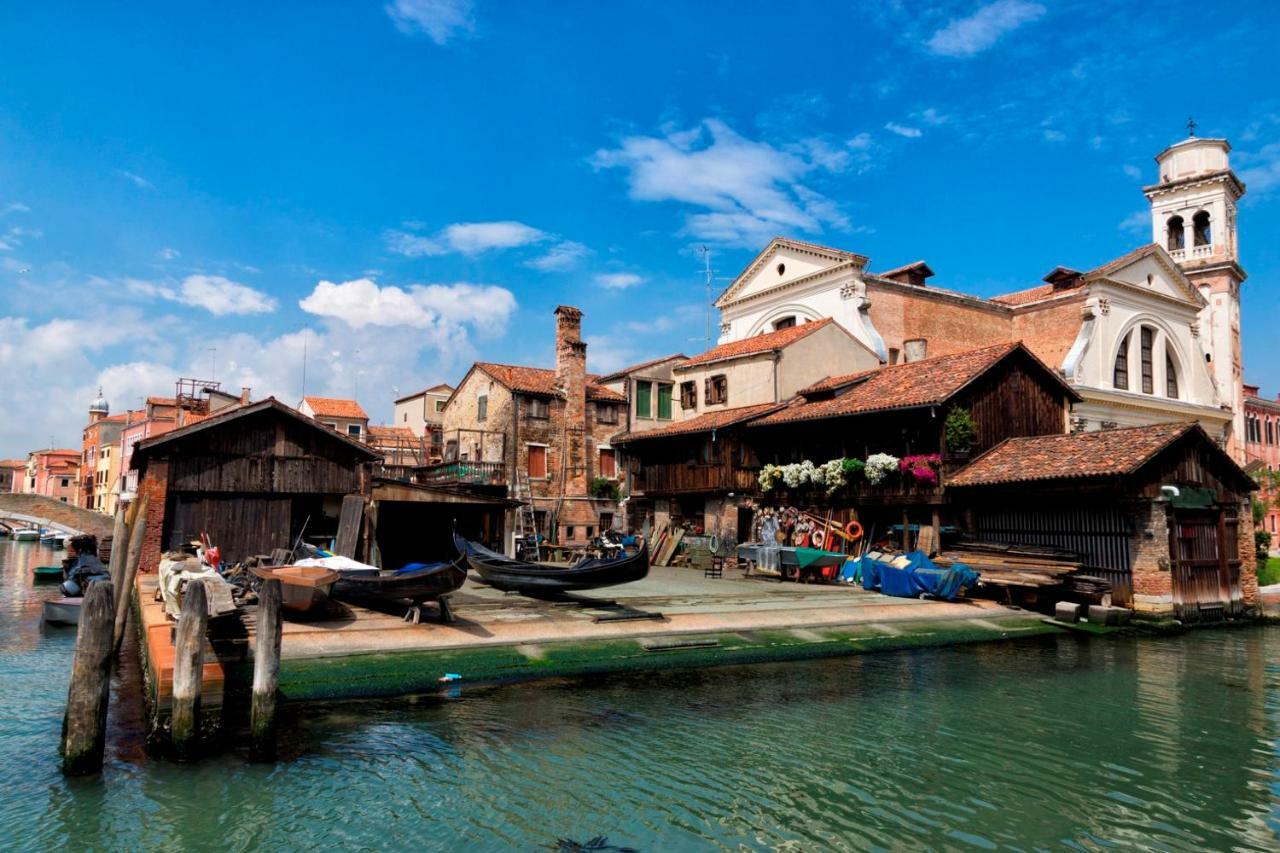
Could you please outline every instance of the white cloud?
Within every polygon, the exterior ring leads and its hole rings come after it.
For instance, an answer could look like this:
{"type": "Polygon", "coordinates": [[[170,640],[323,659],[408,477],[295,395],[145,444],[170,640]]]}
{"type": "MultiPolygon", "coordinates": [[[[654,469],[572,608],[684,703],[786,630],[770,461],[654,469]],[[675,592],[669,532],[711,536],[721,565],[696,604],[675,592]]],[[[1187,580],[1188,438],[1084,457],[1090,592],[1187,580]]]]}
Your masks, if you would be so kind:
{"type": "Polygon", "coordinates": [[[221,276],[197,274],[188,276],[179,283],[168,281],[159,282],[136,279],[125,279],[123,283],[129,292],[141,296],[160,299],[204,309],[217,316],[271,313],[277,308],[277,301],[267,294],[221,276]]]}
{"type": "Polygon", "coordinates": [[[215,315],[239,315],[269,313],[276,309],[277,303],[275,299],[259,291],[220,276],[200,275],[190,275],[183,280],[179,294],[179,301],[185,304],[203,308],[215,315]]]}
{"type": "Polygon", "coordinates": [[[608,273],[598,274],[594,277],[594,281],[603,288],[611,290],[624,290],[643,283],[644,278],[636,274],[622,272],[620,273],[608,273]]]}
{"type": "Polygon", "coordinates": [[[1125,175],[1131,179],[1136,180],[1141,180],[1143,176],[1142,170],[1138,167],[1131,164],[1126,164],[1122,166],[1122,170],[1125,175]]]}
{"type": "Polygon", "coordinates": [[[919,116],[924,123],[935,126],[946,124],[950,119],[950,117],[942,114],[935,108],[931,107],[922,111],[919,116]]]}
{"type": "Polygon", "coordinates": [[[1240,176],[1250,190],[1256,194],[1265,194],[1280,186],[1280,142],[1265,145],[1255,153],[1251,152],[1241,152],[1236,158],[1247,166],[1240,171],[1240,176]]]}
{"type": "Polygon", "coordinates": [[[622,139],[618,148],[598,150],[590,162],[598,169],[621,168],[628,173],[630,198],[643,201],[676,201],[705,210],[685,215],[685,233],[700,239],[737,245],[755,245],[766,236],[786,231],[821,232],[823,225],[838,225],[829,214],[835,206],[819,203],[827,200],[800,182],[805,176],[841,167],[842,158],[815,151],[812,141],[782,149],[765,142],[746,139],[720,120],[708,119],[686,131],[670,131],[664,136],[633,136],[622,139]]]}
{"type": "Polygon", "coordinates": [[[124,170],[117,170],[118,174],[128,180],[140,189],[153,189],[154,185],[144,177],[132,172],[124,170]]]}
{"type": "Polygon", "coordinates": [[[1047,127],[1042,129],[1042,134],[1045,141],[1050,142],[1060,142],[1065,141],[1066,135],[1062,132],[1056,129],[1049,127],[1047,127]]]}
{"type": "Polygon", "coordinates": [[[1033,21],[1045,14],[1046,8],[1038,3],[1022,0],[996,0],[981,7],[968,17],[952,19],[927,40],[926,45],[931,52],[944,56],[959,58],[971,57],[991,47],[1003,36],[1026,23],[1033,21]]]}
{"type": "Polygon", "coordinates": [[[590,249],[583,244],[573,241],[566,240],[558,243],[550,248],[545,254],[525,262],[526,266],[545,272],[560,272],[574,268],[586,257],[590,254],[590,249]]]}
{"type": "Polygon", "coordinates": [[[1149,232],[1151,228],[1151,212],[1148,208],[1135,211],[1126,217],[1119,223],[1118,227],[1121,231],[1138,234],[1149,232]]]}
{"type": "Polygon", "coordinates": [[[2,208],[0,208],[0,215],[6,215],[14,213],[23,213],[30,212],[30,208],[25,204],[18,202],[14,202],[6,205],[2,208]]]}
{"type": "Polygon", "coordinates": [[[432,256],[457,252],[468,255],[474,255],[493,250],[517,248],[547,240],[549,235],[538,229],[520,222],[507,220],[503,221],[456,223],[447,226],[436,235],[428,237],[405,231],[391,230],[384,235],[387,246],[393,252],[409,257],[432,256]]]}
{"type": "Polygon", "coordinates": [[[366,326],[387,327],[406,327],[444,332],[465,323],[486,334],[499,334],[516,308],[515,296],[508,290],[498,286],[463,283],[440,285],[381,286],[367,277],[338,284],[330,281],[319,281],[312,293],[299,302],[301,308],[311,314],[338,320],[358,330],[366,326]]]}
{"type": "Polygon", "coordinates": [[[917,138],[921,137],[923,132],[919,129],[914,127],[906,126],[894,122],[890,122],[885,125],[885,129],[900,136],[908,138],[917,138]]]}
{"type": "Polygon", "coordinates": [[[451,38],[461,33],[466,34],[475,32],[475,24],[472,0],[394,0],[383,7],[400,31],[408,35],[423,33],[438,45],[443,45],[451,38]]]}
{"type": "Polygon", "coordinates": [[[170,247],[164,247],[157,254],[161,260],[173,260],[179,258],[181,254],[178,250],[170,247]]]}
{"type": "Polygon", "coordinates": [[[0,234],[0,251],[11,251],[22,245],[26,238],[38,238],[44,235],[39,229],[30,229],[17,226],[12,226],[0,234]]]}

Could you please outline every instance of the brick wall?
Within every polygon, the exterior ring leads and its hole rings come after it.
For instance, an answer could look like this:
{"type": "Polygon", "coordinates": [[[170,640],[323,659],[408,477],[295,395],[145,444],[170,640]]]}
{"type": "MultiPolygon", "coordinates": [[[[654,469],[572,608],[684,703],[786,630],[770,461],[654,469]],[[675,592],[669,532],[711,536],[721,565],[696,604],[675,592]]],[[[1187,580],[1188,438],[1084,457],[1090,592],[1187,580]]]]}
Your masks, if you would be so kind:
{"type": "Polygon", "coordinates": [[[922,339],[927,340],[927,356],[942,355],[1011,340],[1012,323],[1009,313],[938,293],[931,293],[927,286],[892,285],[869,282],[870,318],[888,347],[902,351],[905,340],[922,339]]]}
{"type": "Polygon", "coordinates": [[[1079,291],[1081,297],[1051,304],[1016,314],[1013,325],[1013,338],[1022,340],[1033,353],[1052,369],[1059,370],[1082,324],[1081,310],[1084,300],[1083,291],[1079,291]]]}
{"type": "Polygon", "coordinates": [[[167,461],[153,461],[148,463],[145,474],[139,486],[136,501],[147,500],[146,515],[146,522],[139,566],[139,572],[156,571],[164,548],[163,536],[166,511],[169,468],[167,461]]]}
{"type": "Polygon", "coordinates": [[[1238,543],[1240,564],[1240,582],[1242,597],[1246,605],[1252,608],[1259,605],[1259,586],[1257,574],[1257,562],[1254,541],[1254,528],[1252,514],[1251,500],[1247,498],[1241,502],[1238,512],[1238,543]]]}
{"type": "Polygon", "coordinates": [[[1169,548],[1168,516],[1165,505],[1148,501],[1135,510],[1134,533],[1130,541],[1130,559],[1132,570],[1134,609],[1139,612],[1164,615],[1173,613],[1172,579],[1169,548]]]}

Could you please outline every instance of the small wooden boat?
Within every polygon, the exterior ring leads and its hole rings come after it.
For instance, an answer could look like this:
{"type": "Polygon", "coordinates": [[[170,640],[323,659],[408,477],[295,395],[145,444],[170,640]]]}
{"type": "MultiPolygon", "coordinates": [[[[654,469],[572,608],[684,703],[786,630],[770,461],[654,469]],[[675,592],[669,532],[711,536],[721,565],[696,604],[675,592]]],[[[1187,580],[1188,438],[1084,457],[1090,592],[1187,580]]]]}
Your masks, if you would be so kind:
{"type": "Polygon", "coordinates": [[[43,601],[43,618],[46,624],[72,625],[78,625],[83,597],[65,597],[43,601]]]}
{"type": "Polygon", "coordinates": [[[275,579],[281,581],[281,604],[287,610],[304,613],[322,604],[328,599],[332,588],[340,577],[338,572],[323,567],[290,565],[257,567],[250,570],[258,577],[264,579],[275,579]]]}
{"type": "Polygon", "coordinates": [[[27,542],[39,541],[41,537],[40,531],[33,528],[26,528],[15,530],[13,536],[14,541],[27,542]]]}
{"type": "Polygon", "coordinates": [[[468,565],[488,584],[498,589],[530,595],[553,594],[606,587],[638,581],[647,576],[649,565],[647,543],[637,553],[609,558],[587,558],[570,567],[550,566],[512,559],[455,535],[455,548],[466,557],[468,565]]]}
{"type": "Polygon", "coordinates": [[[333,588],[334,597],[342,599],[361,599],[393,602],[406,600],[416,605],[456,591],[466,582],[467,566],[465,558],[461,556],[452,562],[435,563],[401,570],[372,573],[365,571],[340,571],[340,578],[333,588]]]}
{"type": "Polygon", "coordinates": [[[60,583],[64,578],[64,572],[61,566],[38,566],[33,569],[34,579],[36,583],[60,583]]]}

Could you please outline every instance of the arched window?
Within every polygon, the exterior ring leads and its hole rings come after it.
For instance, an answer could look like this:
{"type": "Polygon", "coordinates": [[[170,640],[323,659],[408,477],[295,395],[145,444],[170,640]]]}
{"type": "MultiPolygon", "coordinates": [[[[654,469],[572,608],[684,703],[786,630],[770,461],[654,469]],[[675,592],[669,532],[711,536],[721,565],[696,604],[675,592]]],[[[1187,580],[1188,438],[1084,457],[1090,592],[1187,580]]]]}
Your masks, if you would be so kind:
{"type": "Polygon", "coordinates": [[[1275,438],[1273,429],[1274,423],[1272,419],[1268,419],[1266,425],[1266,443],[1270,445],[1275,443],[1275,438]]]}
{"type": "Polygon", "coordinates": [[[1113,387],[1122,390],[1128,390],[1129,386],[1128,367],[1128,353],[1131,333],[1123,339],[1116,356],[1113,374],[1113,387]]]}
{"type": "Polygon", "coordinates": [[[1153,367],[1153,356],[1154,328],[1143,325],[1140,329],[1140,347],[1142,392],[1146,394],[1154,394],[1153,367]]]}
{"type": "Polygon", "coordinates": [[[774,331],[778,331],[789,328],[795,327],[797,324],[797,318],[793,315],[781,318],[773,322],[772,327],[774,331]]]}
{"type": "Polygon", "coordinates": [[[1210,216],[1208,212],[1203,210],[1196,213],[1193,217],[1193,246],[1204,246],[1211,245],[1212,239],[1211,239],[1210,216]]]}
{"type": "Polygon", "coordinates": [[[1172,353],[1166,348],[1166,396],[1172,399],[1177,399],[1179,395],[1178,379],[1175,362],[1172,353]]]}
{"type": "Polygon", "coordinates": [[[1185,246],[1184,221],[1182,217],[1174,215],[1167,222],[1167,248],[1169,251],[1182,250],[1185,246]]]}

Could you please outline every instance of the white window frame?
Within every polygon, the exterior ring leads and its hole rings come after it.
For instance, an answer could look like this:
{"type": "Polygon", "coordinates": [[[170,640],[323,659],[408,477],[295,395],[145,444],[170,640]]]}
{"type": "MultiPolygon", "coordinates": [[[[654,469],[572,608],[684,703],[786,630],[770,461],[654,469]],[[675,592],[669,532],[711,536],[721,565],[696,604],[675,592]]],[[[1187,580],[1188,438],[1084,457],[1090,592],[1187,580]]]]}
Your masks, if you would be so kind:
{"type": "Polygon", "coordinates": [[[536,442],[526,442],[526,458],[525,471],[526,475],[529,480],[535,480],[540,482],[549,480],[551,471],[550,465],[549,444],[536,442]],[[539,447],[544,448],[545,453],[544,456],[545,474],[541,477],[532,476],[529,472],[529,448],[539,447]]]}

